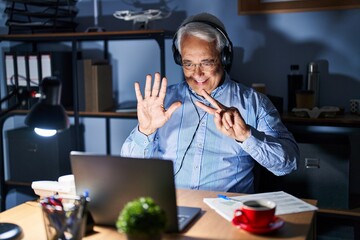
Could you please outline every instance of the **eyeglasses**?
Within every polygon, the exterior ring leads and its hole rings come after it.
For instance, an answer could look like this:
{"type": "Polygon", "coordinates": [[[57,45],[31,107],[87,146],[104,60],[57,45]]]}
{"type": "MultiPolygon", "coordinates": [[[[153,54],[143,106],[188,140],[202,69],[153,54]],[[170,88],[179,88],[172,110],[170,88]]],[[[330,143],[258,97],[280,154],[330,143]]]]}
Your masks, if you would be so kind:
{"type": "Polygon", "coordinates": [[[195,64],[191,62],[185,62],[187,61],[182,62],[182,67],[186,70],[190,71],[194,71],[196,68],[196,66],[200,66],[198,67],[203,71],[210,71],[214,69],[217,63],[217,60],[215,59],[211,60],[207,60],[200,62],[202,63],[196,64],[195,64]]]}

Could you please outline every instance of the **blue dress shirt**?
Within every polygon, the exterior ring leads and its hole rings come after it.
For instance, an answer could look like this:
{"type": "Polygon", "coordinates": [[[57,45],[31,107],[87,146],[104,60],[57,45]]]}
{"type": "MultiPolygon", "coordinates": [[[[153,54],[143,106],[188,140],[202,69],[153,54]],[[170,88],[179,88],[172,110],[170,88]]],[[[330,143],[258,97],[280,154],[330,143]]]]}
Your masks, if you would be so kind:
{"type": "Polygon", "coordinates": [[[200,101],[211,107],[209,102],[191,90],[185,81],[168,87],[164,105],[166,109],[175,101],[180,101],[183,105],[175,111],[167,123],[153,134],[147,136],[138,131],[138,126],[133,130],[122,146],[121,155],[125,156],[145,158],[158,158],[172,160],[174,164],[174,170],[176,187],[181,188],[249,193],[254,192],[253,175],[254,160],[276,175],[285,175],[296,169],[296,161],[299,156],[299,149],[292,135],[282,123],[278,112],[271,102],[265,95],[258,93],[254,90],[232,80],[226,75],[224,83],[212,92],[211,96],[227,107],[237,107],[244,120],[251,127],[251,135],[248,139],[241,143],[221,133],[216,127],[214,121],[214,116],[195,106],[195,101],[200,101]]]}

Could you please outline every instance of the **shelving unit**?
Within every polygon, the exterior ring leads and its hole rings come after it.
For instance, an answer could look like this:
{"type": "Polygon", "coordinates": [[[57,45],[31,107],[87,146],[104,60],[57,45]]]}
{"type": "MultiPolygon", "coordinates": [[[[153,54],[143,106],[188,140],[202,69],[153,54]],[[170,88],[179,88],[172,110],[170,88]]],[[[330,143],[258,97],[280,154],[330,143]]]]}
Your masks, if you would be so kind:
{"type": "MultiPolygon", "coordinates": [[[[136,113],[127,113],[105,112],[93,113],[79,112],[79,84],[77,70],[77,61],[78,51],[81,51],[78,46],[80,42],[91,41],[103,41],[104,51],[104,59],[108,59],[108,41],[131,40],[153,40],[157,42],[160,52],[160,71],[162,75],[165,75],[165,38],[172,37],[171,33],[161,30],[140,30],[136,31],[102,32],[70,33],[58,33],[18,34],[0,35],[0,42],[19,43],[26,43],[31,44],[32,48],[31,51],[36,52],[38,44],[48,43],[69,42],[71,43],[72,61],[73,70],[72,74],[73,84],[73,112],[68,112],[74,119],[74,127],[76,138],[76,143],[80,143],[79,118],[84,117],[102,118],[106,120],[106,150],[108,154],[111,151],[109,146],[110,138],[110,119],[115,118],[136,118],[136,113]]],[[[18,184],[23,185],[23,183],[17,183],[13,181],[6,181],[4,177],[4,158],[3,154],[4,150],[3,139],[3,125],[6,119],[1,119],[0,146],[0,162],[1,177],[0,181],[1,193],[1,209],[3,210],[5,206],[5,198],[10,187],[18,184]]],[[[11,114],[25,115],[27,111],[16,111],[11,114]]]]}
{"type": "Polygon", "coordinates": [[[108,42],[116,40],[140,40],[142,39],[155,40],[159,46],[160,54],[160,71],[162,75],[165,75],[165,38],[173,36],[170,33],[162,30],[140,30],[136,31],[103,32],[69,33],[37,34],[26,34],[4,35],[0,35],[0,41],[30,43],[32,44],[32,51],[37,52],[37,45],[42,43],[57,42],[70,42],[72,50],[72,60],[73,72],[72,76],[73,82],[73,96],[75,127],[80,123],[78,121],[79,117],[79,98],[78,100],[79,92],[79,87],[77,70],[77,53],[79,50],[78,43],[85,41],[104,41],[104,59],[108,59],[108,42]]]}

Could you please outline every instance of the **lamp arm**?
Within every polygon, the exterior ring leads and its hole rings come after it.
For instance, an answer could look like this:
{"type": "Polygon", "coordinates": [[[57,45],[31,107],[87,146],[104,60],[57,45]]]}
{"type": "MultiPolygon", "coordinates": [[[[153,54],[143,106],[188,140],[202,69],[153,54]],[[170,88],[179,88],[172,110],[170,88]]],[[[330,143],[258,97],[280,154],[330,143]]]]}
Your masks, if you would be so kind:
{"type": "Polygon", "coordinates": [[[10,112],[14,110],[20,106],[21,105],[23,104],[20,102],[19,102],[9,108],[4,110],[0,112],[0,119],[10,112]]]}
{"type": "Polygon", "coordinates": [[[17,94],[18,94],[19,90],[18,92],[18,88],[16,88],[13,90],[6,96],[0,100],[0,104],[2,104],[6,101],[9,100],[9,99],[17,94]]]}
{"type": "Polygon", "coordinates": [[[0,109],[0,119],[10,112],[14,110],[20,106],[24,106],[25,105],[27,101],[31,96],[27,90],[23,89],[16,88],[13,90],[6,96],[0,100],[0,106],[6,101],[15,96],[17,97],[17,103],[12,106],[2,111],[0,109]]]}

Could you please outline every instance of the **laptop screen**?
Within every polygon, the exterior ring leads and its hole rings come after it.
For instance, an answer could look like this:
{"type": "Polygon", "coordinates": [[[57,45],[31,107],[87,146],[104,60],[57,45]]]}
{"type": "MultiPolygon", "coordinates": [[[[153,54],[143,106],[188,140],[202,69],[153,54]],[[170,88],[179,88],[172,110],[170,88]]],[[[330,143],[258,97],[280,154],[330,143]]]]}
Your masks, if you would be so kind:
{"type": "Polygon", "coordinates": [[[167,219],[167,232],[179,232],[178,217],[178,209],[176,203],[176,195],[173,171],[173,161],[156,159],[144,159],[115,156],[93,154],[81,152],[71,152],[70,154],[72,171],[75,179],[76,191],[79,195],[87,191],[90,197],[89,210],[96,224],[114,226],[120,212],[126,203],[140,197],[150,197],[165,211],[167,219]]]}

